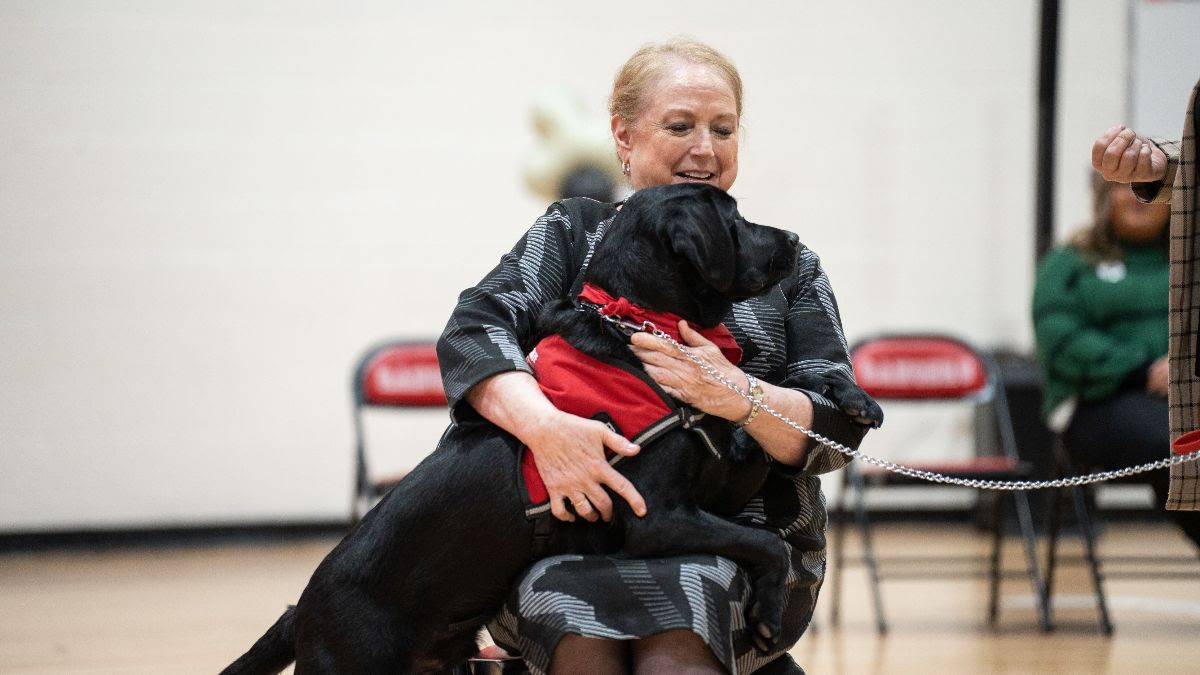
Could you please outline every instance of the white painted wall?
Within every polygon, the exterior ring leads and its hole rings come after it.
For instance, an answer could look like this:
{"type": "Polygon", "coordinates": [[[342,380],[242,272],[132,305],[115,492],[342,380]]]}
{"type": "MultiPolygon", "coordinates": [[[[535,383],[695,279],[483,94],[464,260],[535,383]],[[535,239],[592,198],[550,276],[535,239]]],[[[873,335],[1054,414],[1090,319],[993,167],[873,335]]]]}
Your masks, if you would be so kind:
{"type": "MultiPolygon", "coordinates": [[[[991,346],[1030,347],[1027,301],[1032,277],[1037,5],[1033,0],[803,3],[635,2],[408,3],[63,1],[0,2],[0,531],[336,519],[348,511],[351,476],[350,368],[362,349],[382,337],[437,335],[459,290],[483,274],[545,207],[519,180],[520,165],[534,145],[527,107],[546,88],[570,87],[600,114],[616,67],[641,43],[683,32],[709,41],[735,59],[748,87],[741,175],[734,191],[751,219],[793,229],[825,258],[851,339],[884,329],[947,330],[991,346]]],[[[1084,175],[1090,138],[1124,114],[1124,1],[1065,3],[1059,222],[1081,222],[1087,211],[1084,175]]],[[[374,426],[395,466],[410,463],[431,447],[446,418],[439,414],[374,426]]],[[[915,427],[897,419],[884,430],[902,437],[915,427]]],[[[951,437],[963,424],[947,419],[951,437]]]]}

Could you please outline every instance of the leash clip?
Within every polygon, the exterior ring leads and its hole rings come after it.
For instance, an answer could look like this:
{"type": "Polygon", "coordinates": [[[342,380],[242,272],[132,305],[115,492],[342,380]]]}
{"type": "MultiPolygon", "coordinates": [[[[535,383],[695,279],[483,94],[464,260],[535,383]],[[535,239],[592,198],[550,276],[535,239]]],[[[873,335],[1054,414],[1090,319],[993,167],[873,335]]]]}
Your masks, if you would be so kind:
{"type": "Polygon", "coordinates": [[[631,336],[638,332],[647,331],[647,325],[656,330],[658,330],[651,321],[645,321],[640,325],[632,321],[625,318],[602,313],[600,306],[590,303],[581,303],[581,306],[577,307],[577,311],[583,311],[588,310],[595,311],[601,319],[613,325],[627,337],[631,336]]]}

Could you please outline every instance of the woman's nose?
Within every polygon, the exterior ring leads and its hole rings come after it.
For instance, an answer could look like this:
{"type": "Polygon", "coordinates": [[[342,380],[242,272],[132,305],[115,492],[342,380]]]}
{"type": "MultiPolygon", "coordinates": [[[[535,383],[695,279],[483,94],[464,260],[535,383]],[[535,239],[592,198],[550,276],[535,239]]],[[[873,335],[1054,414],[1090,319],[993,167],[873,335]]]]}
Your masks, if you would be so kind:
{"type": "Polygon", "coordinates": [[[701,129],[696,133],[698,134],[695,142],[692,147],[692,154],[702,156],[711,156],[714,154],[713,149],[711,132],[705,129],[701,129]]]}

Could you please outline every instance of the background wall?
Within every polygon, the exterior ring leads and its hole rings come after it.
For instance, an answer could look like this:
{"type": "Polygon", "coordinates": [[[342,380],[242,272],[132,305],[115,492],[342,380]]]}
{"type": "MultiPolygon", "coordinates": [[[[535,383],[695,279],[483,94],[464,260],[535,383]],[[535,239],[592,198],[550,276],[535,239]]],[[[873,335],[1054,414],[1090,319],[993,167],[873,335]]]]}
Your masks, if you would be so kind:
{"type": "MultiPolygon", "coordinates": [[[[822,256],[836,288],[849,338],[887,329],[948,330],[997,348],[1029,349],[1038,4],[1032,0],[804,3],[764,2],[733,9],[725,2],[494,3],[286,2],[28,2],[0,1],[0,531],[338,519],[348,512],[352,469],[349,379],[353,361],[369,344],[384,337],[437,335],[460,289],[478,279],[546,207],[520,180],[521,162],[535,148],[528,106],[544,90],[569,89],[606,124],[603,107],[615,69],[639,44],[681,33],[705,39],[732,57],[747,87],[741,174],[734,191],[749,218],[794,230],[822,256]]],[[[1065,230],[1087,219],[1086,170],[1091,139],[1124,116],[1126,5],[1122,0],[1064,2],[1059,224],[1065,230]]],[[[392,465],[405,466],[429,449],[447,418],[377,420],[392,465]]],[[[889,423],[888,434],[929,433],[928,423],[961,435],[962,419],[889,423]]]]}
{"type": "Polygon", "coordinates": [[[1169,2],[1142,0],[1130,3],[1131,11],[1129,93],[1128,99],[1129,117],[1135,128],[1148,135],[1176,138],[1181,130],[1180,111],[1186,109],[1188,98],[1200,68],[1200,40],[1194,39],[1200,32],[1200,6],[1193,0],[1177,0],[1169,2]],[[1165,67],[1164,64],[1178,64],[1177,67],[1165,67]]]}

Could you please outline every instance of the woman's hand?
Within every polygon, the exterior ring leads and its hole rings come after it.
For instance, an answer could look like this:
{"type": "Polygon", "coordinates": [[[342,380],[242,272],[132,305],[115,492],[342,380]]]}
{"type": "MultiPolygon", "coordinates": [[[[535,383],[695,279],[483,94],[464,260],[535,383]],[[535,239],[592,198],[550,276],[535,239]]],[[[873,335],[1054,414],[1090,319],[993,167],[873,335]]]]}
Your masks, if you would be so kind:
{"type": "MultiPolygon", "coordinates": [[[[709,376],[675,346],[648,333],[635,333],[631,339],[633,352],[642,361],[647,372],[668,394],[700,411],[738,423],[746,421],[752,407],[750,401],[709,376]]],[[[762,413],[743,427],[762,447],[769,454],[781,463],[793,466],[803,466],[810,443],[808,437],[770,414],[762,413]]],[[[745,390],[748,386],[747,375],[727,360],[717,347],[682,320],[679,325],[683,343],[695,354],[711,365],[728,381],[745,390]]],[[[772,409],[803,427],[811,427],[813,420],[812,402],[806,394],[800,391],[780,387],[760,380],[763,391],[762,400],[769,403],[772,409]]]]}
{"type": "Polygon", "coordinates": [[[1169,375],[1168,358],[1163,356],[1153,362],[1147,372],[1147,392],[1165,397],[1168,395],[1169,381],[1169,375]]]}
{"type": "Polygon", "coordinates": [[[609,464],[605,454],[605,448],[624,456],[635,455],[640,449],[603,423],[555,410],[553,414],[527,425],[522,438],[534,456],[539,473],[548,491],[552,514],[561,521],[574,521],[575,517],[567,504],[581,517],[592,522],[599,520],[611,521],[613,504],[604,487],[608,488],[627,501],[634,513],[640,517],[646,514],[645,503],[633,484],[609,464]]]}
{"type": "MultiPolygon", "coordinates": [[[[642,362],[648,374],[671,396],[703,412],[737,422],[746,418],[750,411],[751,403],[715,379],[709,376],[675,346],[648,333],[641,332],[633,334],[631,349],[642,362]]],[[[688,325],[686,321],[680,321],[679,326],[681,339],[698,357],[712,365],[726,380],[746,389],[748,379],[743,372],[727,360],[718,347],[688,325]]]]}
{"type": "Polygon", "coordinates": [[[1124,126],[1115,126],[1107,130],[1094,142],[1092,150],[1092,165],[1107,181],[1122,183],[1151,183],[1165,178],[1168,160],[1165,153],[1147,138],[1124,126]]]}
{"type": "Polygon", "coordinates": [[[640,449],[599,421],[586,419],[560,411],[549,402],[530,373],[519,371],[507,371],[491,376],[476,384],[466,395],[466,400],[485,418],[515,436],[533,452],[539,472],[548,491],[553,515],[560,520],[572,521],[576,518],[564,504],[569,501],[577,514],[589,521],[612,520],[612,500],[604,490],[605,485],[627,502],[638,517],[646,514],[645,502],[634,486],[606,461],[604,447],[624,456],[636,454],[640,449]]]}

